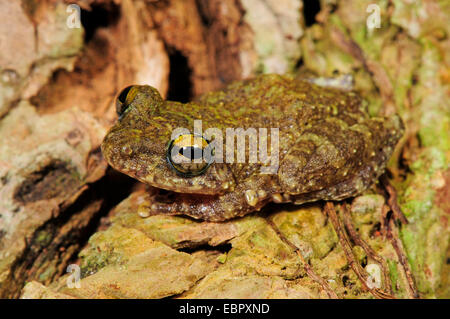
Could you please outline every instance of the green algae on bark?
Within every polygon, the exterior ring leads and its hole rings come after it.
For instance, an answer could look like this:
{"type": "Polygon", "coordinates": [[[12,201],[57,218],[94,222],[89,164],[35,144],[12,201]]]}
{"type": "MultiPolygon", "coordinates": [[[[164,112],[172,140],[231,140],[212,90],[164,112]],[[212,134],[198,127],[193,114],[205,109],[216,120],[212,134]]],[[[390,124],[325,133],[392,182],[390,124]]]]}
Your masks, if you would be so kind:
{"type": "Polygon", "coordinates": [[[83,277],[80,282],[80,288],[61,287],[58,291],[62,293],[81,298],[161,298],[182,293],[187,290],[199,280],[216,267],[215,259],[219,254],[215,252],[199,252],[191,255],[183,252],[179,252],[159,242],[154,241],[138,230],[123,227],[119,225],[114,225],[105,231],[98,233],[91,238],[88,247],[79,255],[82,259],[81,270],[83,277]]]}
{"type": "MultiPolygon", "coordinates": [[[[401,144],[406,145],[403,154],[397,153],[389,163],[389,167],[395,175],[394,184],[397,189],[399,204],[411,223],[401,226],[400,233],[421,297],[434,297],[441,284],[446,252],[449,246],[449,197],[438,195],[448,193],[449,183],[448,177],[449,168],[450,122],[449,88],[450,42],[448,38],[450,13],[449,6],[443,1],[420,1],[406,7],[402,1],[380,2],[381,27],[369,33],[365,25],[365,16],[360,14],[371,1],[340,1],[336,9],[323,22],[308,29],[302,43],[305,68],[311,68],[320,74],[326,74],[335,69],[345,72],[351,67],[356,75],[355,87],[370,103],[369,108],[378,113],[387,102],[391,102],[406,122],[406,135],[401,144]],[[399,178],[398,167],[400,161],[407,166],[405,179],[399,178]],[[345,40],[335,34],[336,29],[346,36],[345,40]],[[370,81],[358,81],[358,75],[362,78],[370,81]],[[351,40],[358,48],[348,45],[351,40]],[[336,59],[339,55],[347,58],[336,59]]],[[[388,259],[393,287],[398,281],[398,274],[392,260],[388,259]]],[[[327,12],[328,4],[324,4],[323,12],[327,12]]]]}
{"type": "Polygon", "coordinates": [[[25,281],[35,279],[47,284],[59,277],[65,270],[67,260],[75,255],[80,248],[83,233],[102,204],[103,198],[89,197],[90,183],[94,183],[103,176],[106,166],[92,150],[98,147],[100,140],[104,133],[104,129],[90,114],[74,110],[69,110],[55,114],[40,116],[29,103],[22,101],[0,121],[0,134],[2,141],[0,148],[1,213],[0,224],[0,231],[3,235],[0,239],[0,296],[7,297],[18,296],[25,281]],[[85,200],[84,204],[76,203],[80,197],[85,200]]]}
{"type": "MultiPolygon", "coordinates": [[[[292,249],[282,241],[266,219],[270,217],[288,239],[297,245],[316,273],[326,281],[339,297],[350,298],[373,297],[363,287],[350,268],[332,227],[328,225],[319,205],[299,207],[289,205],[269,207],[262,216],[255,214],[223,223],[198,222],[185,217],[165,216],[156,216],[146,219],[136,218],[140,206],[149,196],[141,190],[136,192],[114,209],[109,218],[111,225],[107,230],[96,233],[81,254],[82,290],[60,288],[55,291],[79,297],[131,297],[154,298],[180,294],[180,298],[215,298],[222,297],[239,298],[329,298],[321,284],[306,275],[304,265],[292,249]],[[179,285],[172,282],[162,285],[158,278],[170,277],[167,271],[191,278],[191,282],[183,279],[179,285]],[[140,283],[134,283],[134,279],[126,274],[130,269],[149,277],[146,288],[142,288],[140,283]],[[208,243],[217,245],[230,244],[231,248],[223,252],[207,249],[203,246],[208,243]],[[200,273],[192,274],[190,263],[197,260],[200,273]],[[189,247],[191,253],[177,252],[166,245],[178,248],[189,247]],[[150,253],[156,248],[167,252],[163,254],[150,253]],[[226,235],[219,240],[210,240],[219,234],[226,235]],[[104,290],[105,285],[114,286],[113,290],[104,290]],[[132,294],[132,287],[141,291],[132,294]],[[138,224],[136,220],[145,221],[145,225],[138,224]],[[211,223],[217,227],[211,232],[211,223]],[[161,263],[172,266],[159,267],[161,263]],[[233,230],[230,237],[229,229],[233,230]]],[[[381,255],[398,263],[395,252],[384,244],[381,236],[373,236],[384,199],[376,194],[355,198],[352,209],[352,218],[357,229],[367,229],[360,234],[381,255]]],[[[358,262],[364,265],[372,262],[360,247],[354,246],[354,251],[358,262]]],[[[395,283],[400,287],[404,286],[404,281],[395,283]]]]}
{"type": "MultiPolygon", "coordinates": [[[[181,298],[328,298],[323,287],[307,275],[301,261],[270,227],[264,218],[271,218],[285,236],[297,246],[316,274],[325,280],[340,298],[374,298],[365,289],[351,268],[335,233],[318,205],[269,207],[261,213],[222,223],[197,222],[185,217],[157,216],[141,219],[137,213],[146,207],[144,193],[135,193],[117,207],[110,216],[111,228],[93,235],[89,246],[80,254],[86,289],[76,296],[147,297],[175,296],[181,298]],[[182,273],[182,285],[172,283],[161,290],[143,287],[136,278],[126,276],[126,271],[132,269],[145,276],[154,276],[144,283],[154,288],[160,277],[174,274],[145,268],[145,264],[155,266],[166,259],[170,271],[182,273]],[[187,280],[192,274],[190,264],[196,258],[202,272],[187,280]],[[139,293],[133,293],[130,284],[134,284],[139,293]],[[116,275],[116,283],[106,276],[116,275]],[[215,267],[206,268],[205,263],[212,263],[215,267]],[[113,288],[104,290],[105,283],[113,288]],[[183,249],[187,252],[177,252],[173,249],[183,249]]],[[[449,187],[450,183],[449,158],[449,45],[448,33],[449,10],[443,1],[417,1],[412,11],[400,1],[380,1],[382,26],[370,32],[365,27],[366,17],[363,13],[370,1],[338,1],[335,10],[328,10],[328,16],[308,29],[301,41],[304,66],[321,75],[331,76],[334,70],[354,73],[356,90],[367,99],[372,115],[382,112],[387,101],[393,104],[406,122],[407,132],[400,149],[389,164],[401,208],[410,222],[400,226],[400,236],[421,297],[448,297],[448,268],[445,264],[448,253],[449,227],[449,187]]],[[[350,214],[354,227],[361,238],[386,262],[393,295],[400,298],[410,297],[403,268],[390,241],[383,237],[380,221],[383,217],[384,198],[369,191],[366,195],[357,197],[352,201],[350,214]]],[[[368,271],[369,266],[378,264],[360,246],[354,245],[352,249],[356,261],[368,271]]],[[[52,295],[47,288],[29,283],[26,290],[28,296],[35,288],[38,296],[52,295]]],[[[322,0],[322,14],[329,9],[327,2],[322,0]]]]}
{"type": "Polygon", "coordinates": [[[421,40],[422,48],[422,63],[417,75],[418,79],[417,85],[413,87],[414,105],[416,112],[412,115],[419,124],[418,135],[422,148],[415,150],[414,155],[416,160],[412,162],[411,167],[412,173],[400,187],[404,188],[403,196],[399,198],[401,207],[412,223],[401,229],[401,236],[407,252],[410,263],[416,277],[419,290],[426,296],[433,297],[441,282],[441,274],[450,236],[448,221],[450,212],[448,208],[448,198],[438,198],[437,194],[445,188],[449,188],[449,179],[445,178],[450,169],[450,113],[450,104],[447,96],[450,85],[441,81],[439,75],[443,68],[450,67],[444,64],[444,58],[439,50],[439,45],[435,45],[429,38],[421,40]]]}

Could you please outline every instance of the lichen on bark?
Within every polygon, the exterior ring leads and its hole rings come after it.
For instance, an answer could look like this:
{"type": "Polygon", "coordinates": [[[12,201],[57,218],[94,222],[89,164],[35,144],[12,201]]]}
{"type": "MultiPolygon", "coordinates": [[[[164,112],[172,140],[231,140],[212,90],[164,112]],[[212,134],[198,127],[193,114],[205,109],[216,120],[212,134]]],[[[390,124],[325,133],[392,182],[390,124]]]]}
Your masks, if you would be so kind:
{"type": "Polygon", "coordinates": [[[449,298],[450,131],[449,127],[450,43],[450,6],[444,1],[378,1],[381,28],[369,29],[367,25],[369,0],[333,1],[321,0],[318,12],[309,12],[301,0],[164,0],[78,1],[82,11],[82,29],[65,28],[67,1],[14,0],[0,3],[0,107],[0,296],[31,298],[352,298],[398,297],[449,298]],[[396,191],[398,204],[410,223],[393,222],[382,182],[356,198],[334,204],[335,213],[321,203],[300,206],[270,205],[259,213],[222,223],[202,222],[183,217],[164,216],[138,217],[150,191],[138,186],[131,192],[131,181],[107,170],[98,147],[107,129],[115,120],[114,97],[121,88],[132,83],[154,85],[164,96],[187,100],[233,81],[262,72],[289,72],[327,76],[350,73],[353,77],[355,90],[364,97],[371,113],[389,115],[398,111],[406,125],[406,132],[389,163],[388,176],[396,191]],[[82,276],[80,289],[66,287],[66,266],[73,263],[80,264],[82,276]],[[379,269],[381,281],[380,291],[368,288],[368,282],[379,269]]]}

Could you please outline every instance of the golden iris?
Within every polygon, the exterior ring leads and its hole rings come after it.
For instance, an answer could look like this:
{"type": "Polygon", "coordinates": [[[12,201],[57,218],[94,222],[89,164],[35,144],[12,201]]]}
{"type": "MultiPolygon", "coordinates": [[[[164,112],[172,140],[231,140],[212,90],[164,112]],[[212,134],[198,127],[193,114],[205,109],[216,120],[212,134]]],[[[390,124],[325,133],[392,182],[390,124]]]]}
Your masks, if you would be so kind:
{"type": "Polygon", "coordinates": [[[210,143],[206,139],[201,136],[192,134],[183,134],[172,140],[169,145],[167,155],[168,162],[173,169],[180,175],[186,177],[190,177],[199,175],[205,172],[206,170],[212,162],[213,158],[213,150],[210,143]]]}

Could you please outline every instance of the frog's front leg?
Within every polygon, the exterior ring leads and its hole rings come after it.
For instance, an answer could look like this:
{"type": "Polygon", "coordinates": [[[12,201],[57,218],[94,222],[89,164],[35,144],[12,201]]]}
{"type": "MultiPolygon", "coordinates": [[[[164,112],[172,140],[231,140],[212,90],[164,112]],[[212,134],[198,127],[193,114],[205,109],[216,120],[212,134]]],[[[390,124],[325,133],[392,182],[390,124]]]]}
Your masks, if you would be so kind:
{"type": "Polygon", "coordinates": [[[266,204],[272,199],[265,190],[247,190],[237,189],[235,191],[221,195],[210,195],[190,194],[170,192],[163,195],[155,195],[151,197],[151,201],[147,208],[149,211],[149,215],[186,215],[196,219],[200,219],[208,221],[223,221],[232,218],[242,216],[261,209],[266,204]]]}

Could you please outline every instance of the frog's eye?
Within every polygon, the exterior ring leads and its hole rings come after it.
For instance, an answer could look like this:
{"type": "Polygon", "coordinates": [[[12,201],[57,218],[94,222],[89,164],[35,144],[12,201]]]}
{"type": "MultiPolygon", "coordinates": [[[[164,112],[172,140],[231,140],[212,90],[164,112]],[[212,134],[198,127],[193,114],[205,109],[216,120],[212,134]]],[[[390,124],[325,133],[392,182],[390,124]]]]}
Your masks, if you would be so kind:
{"type": "Polygon", "coordinates": [[[180,175],[184,177],[190,177],[199,175],[205,172],[206,170],[212,162],[214,153],[211,143],[201,136],[190,134],[185,134],[179,136],[170,142],[167,153],[167,160],[171,167],[180,175]]]}
{"type": "Polygon", "coordinates": [[[119,116],[121,116],[126,110],[135,97],[138,91],[137,87],[132,85],[125,88],[121,91],[116,100],[116,111],[119,116]]]}

